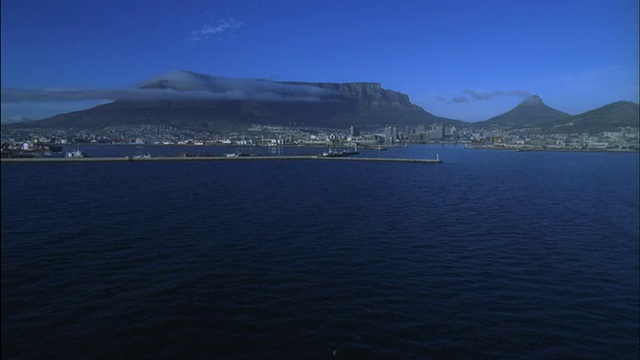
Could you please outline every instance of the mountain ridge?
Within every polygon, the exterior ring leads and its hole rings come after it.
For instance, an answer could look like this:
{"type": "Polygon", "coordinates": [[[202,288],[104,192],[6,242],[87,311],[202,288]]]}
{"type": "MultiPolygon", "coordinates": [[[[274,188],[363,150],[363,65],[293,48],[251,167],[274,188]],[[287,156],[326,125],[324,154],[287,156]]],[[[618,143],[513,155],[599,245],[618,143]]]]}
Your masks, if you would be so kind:
{"type": "Polygon", "coordinates": [[[408,95],[382,87],[379,82],[358,82],[334,83],[289,81],[278,82],[261,79],[237,79],[212,76],[181,70],[159,75],[140,83],[136,89],[108,90],[123,95],[117,100],[88,109],[57,115],[37,121],[16,123],[3,123],[2,127],[57,127],[102,128],[117,125],[164,125],[215,132],[244,131],[252,124],[265,125],[287,125],[340,128],[346,128],[352,125],[362,127],[442,124],[477,129],[498,127],[505,130],[518,129],[534,132],[579,132],[612,131],[622,126],[638,127],[638,104],[627,101],[618,101],[574,116],[546,105],[540,96],[534,95],[522,101],[509,111],[479,122],[466,122],[437,116],[412,103],[408,95]]]}
{"type": "Polygon", "coordinates": [[[299,125],[329,127],[396,125],[410,125],[440,123],[460,125],[462,121],[436,116],[413,104],[406,94],[382,88],[381,83],[369,82],[337,83],[299,82],[276,82],[265,80],[249,80],[214,77],[187,71],[178,71],[159,76],[142,83],[139,87],[150,100],[138,98],[133,100],[123,99],[84,110],[58,115],[34,122],[31,126],[54,127],[68,126],[96,128],[122,124],[149,124],[177,126],[214,131],[244,130],[252,124],[277,125],[299,125]]]}
{"type": "Polygon", "coordinates": [[[548,133],[558,132],[567,133],[579,133],[583,132],[592,133],[612,131],[616,131],[621,127],[640,127],[640,105],[630,101],[618,101],[566,118],[565,118],[541,124],[541,129],[548,133]]]}

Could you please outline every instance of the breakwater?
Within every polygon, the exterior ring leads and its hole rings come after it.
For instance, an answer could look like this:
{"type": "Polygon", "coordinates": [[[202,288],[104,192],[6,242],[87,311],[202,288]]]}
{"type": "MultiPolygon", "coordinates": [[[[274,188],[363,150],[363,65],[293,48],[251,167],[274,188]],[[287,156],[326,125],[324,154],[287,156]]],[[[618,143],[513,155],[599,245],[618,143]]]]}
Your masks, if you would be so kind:
{"type": "Polygon", "coordinates": [[[200,157],[159,157],[143,158],[121,157],[107,157],[57,158],[45,157],[23,158],[1,158],[2,162],[22,163],[57,162],[67,163],[90,162],[143,162],[166,161],[254,161],[283,160],[307,160],[330,161],[357,161],[380,162],[398,162],[421,163],[442,163],[441,159],[413,159],[391,158],[346,157],[333,157],[311,156],[259,156],[237,157],[209,157],[204,156],[200,157]]]}

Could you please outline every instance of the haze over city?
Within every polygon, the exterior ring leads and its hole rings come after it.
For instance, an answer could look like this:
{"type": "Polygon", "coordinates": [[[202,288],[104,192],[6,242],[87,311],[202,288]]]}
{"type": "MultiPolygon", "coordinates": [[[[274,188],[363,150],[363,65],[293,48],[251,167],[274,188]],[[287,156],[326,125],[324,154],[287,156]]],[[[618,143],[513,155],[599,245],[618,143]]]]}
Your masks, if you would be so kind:
{"type": "MultiPolygon", "coordinates": [[[[253,79],[311,82],[379,82],[384,88],[407,94],[413,103],[438,116],[467,121],[481,121],[509,110],[530,95],[540,95],[548,105],[571,114],[577,114],[620,100],[638,102],[638,2],[634,0],[595,1],[441,1],[188,1],[66,1],[49,2],[6,0],[2,2],[1,50],[2,122],[17,118],[39,119],[65,112],[84,109],[120,98],[144,99],[151,95],[135,88],[152,78],[176,70],[186,70],[226,79],[224,83],[234,89],[252,87],[249,94],[220,90],[228,96],[266,96],[270,86],[257,91],[253,79]]],[[[308,88],[303,97],[308,102],[323,94],[308,88]]]]}

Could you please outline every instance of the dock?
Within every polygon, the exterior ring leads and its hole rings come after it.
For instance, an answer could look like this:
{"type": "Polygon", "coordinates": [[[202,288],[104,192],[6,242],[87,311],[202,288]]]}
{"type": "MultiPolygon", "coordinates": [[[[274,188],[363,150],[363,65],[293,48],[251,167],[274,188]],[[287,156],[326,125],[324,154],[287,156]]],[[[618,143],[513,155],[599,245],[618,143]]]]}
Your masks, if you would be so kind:
{"type": "Polygon", "coordinates": [[[237,157],[219,157],[215,156],[207,157],[159,157],[143,158],[121,157],[94,157],[70,158],[66,157],[62,158],[41,157],[25,158],[2,158],[0,162],[5,163],[72,163],[95,162],[146,162],[169,161],[242,161],[305,160],[328,161],[383,162],[423,163],[439,164],[443,162],[439,157],[435,159],[413,159],[391,158],[346,157],[325,157],[313,155],[314,156],[259,156],[237,157]]]}

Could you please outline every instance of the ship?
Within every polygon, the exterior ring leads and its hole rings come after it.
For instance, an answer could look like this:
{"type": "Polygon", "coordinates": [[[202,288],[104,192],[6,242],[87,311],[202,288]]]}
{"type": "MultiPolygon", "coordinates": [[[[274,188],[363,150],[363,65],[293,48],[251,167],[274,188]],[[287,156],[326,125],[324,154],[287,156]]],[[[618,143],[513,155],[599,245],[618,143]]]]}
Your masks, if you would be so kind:
{"type": "Polygon", "coordinates": [[[76,147],[78,148],[74,151],[69,151],[67,152],[65,157],[70,158],[85,158],[89,156],[85,153],[79,150],[79,147],[76,147]]]}
{"type": "Polygon", "coordinates": [[[329,149],[327,152],[323,152],[320,157],[341,157],[354,155],[358,155],[359,153],[357,150],[357,146],[352,150],[348,150],[346,149],[341,151],[337,151],[333,149],[329,149]]]}

